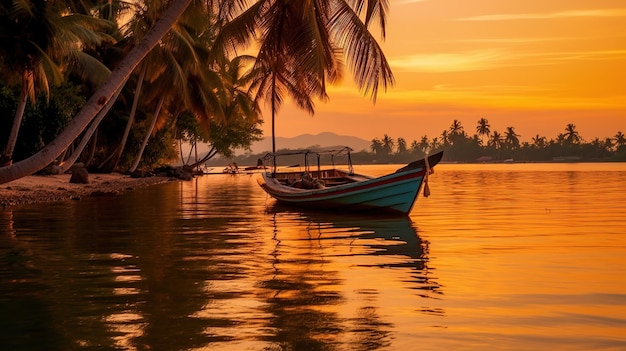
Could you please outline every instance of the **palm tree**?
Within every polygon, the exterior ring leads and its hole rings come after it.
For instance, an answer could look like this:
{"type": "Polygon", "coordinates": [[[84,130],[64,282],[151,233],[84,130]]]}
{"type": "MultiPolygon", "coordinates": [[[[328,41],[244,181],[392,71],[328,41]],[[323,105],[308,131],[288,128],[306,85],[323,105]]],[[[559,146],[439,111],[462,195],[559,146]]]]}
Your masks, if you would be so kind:
{"type": "Polygon", "coordinates": [[[532,138],[533,146],[534,147],[538,149],[541,149],[545,147],[547,139],[543,136],[541,136],[538,134],[536,134],[536,136],[532,138]]]}
{"type": "Polygon", "coordinates": [[[408,151],[407,144],[405,139],[401,137],[400,137],[398,138],[397,139],[397,154],[402,155],[407,153],[408,151]]]}
{"type": "Polygon", "coordinates": [[[491,137],[488,142],[488,145],[492,147],[497,150],[498,150],[503,146],[504,140],[504,139],[500,133],[496,131],[494,131],[491,136],[491,137]]]}
{"type": "Polygon", "coordinates": [[[450,135],[458,135],[462,134],[464,128],[463,127],[461,122],[455,119],[452,124],[449,128],[448,130],[450,135]]]}
{"type": "Polygon", "coordinates": [[[620,147],[624,145],[626,145],[626,136],[620,131],[618,131],[615,136],[614,138],[615,140],[615,146],[619,148],[620,147]]]}
{"type": "Polygon", "coordinates": [[[442,143],[440,142],[438,137],[434,137],[431,141],[431,144],[430,149],[432,150],[436,150],[442,146],[442,143]]]}
{"type": "Polygon", "coordinates": [[[575,131],[576,127],[574,124],[570,123],[569,125],[568,123],[565,129],[566,133],[564,135],[565,139],[570,145],[579,143],[581,140],[579,134],[576,130],[575,131]]]}
{"type": "MultiPolygon", "coordinates": [[[[153,132],[162,110],[168,111],[168,104],[174,104],[172,110],[179,111],[185,108],[192,110],[196,118],[202,122],[204,129],[208,130],[211,123],[215,120],[224,121],[224,115],[220,100],[217,95],[225,93],[222,82],[217,73],[211,69],[220,65],[208,65],[209,53],[214,37],[211,28],[207,29],[206,18],[211,17],[206,8],[194,2],[194,8],[187,11],[179,21],[162,40],[163,44],[151,51],[144,61],[145,65],[149,65],[152,72],[147,79],[152,91],[152,97],[146,101],[155,101],[151,105],[156,107],[150,119],[141,144],[129,171],[134,172],[138,166],[149,139],[153,132]],[[202,21],[197,21],[199,16],[202,21]]],[[[121,156],[126,140],[123,139],[118,149],[117,160],[121,156]]],[[[126,127],[128,132],[133,112],[126,127]]],[[[143,75],[147,71],[144,66],[141,71],[143,75]]],[[[181,114],[175,111],[172,115],[181,114]]],[[[138,97],[137,90],[134,98],[138,97]]]]}
{"type": "Polygon", "coordinates": [[[60,61],[75,62],[81,57],[78,53],[83,44],[100,43],[105,37],[96,31],[111,24],[89,16],[71,13],[67,14],[66,2],[54,2],[38,1],[34,2],[10,1],[0,5],[0,55],[2,59],[2,67],[0,71],[9,83],[21,86],[21,91],[7,143],[0,157],[0,165],[11,163],[13,154],[28,99],[35,103],[35,98],[41,91],[48,97],[50,84],[60,84],[63,80],[62,68],[56,64],[60,61]]]}
{"type": "Polygon", "coordinates": [[[413,140],[411,143],[410,148],[410,152],[413,154],[418,154],[416,153],[420,151],[420,146],[417,140],[413,140]]]}
{"type": "Polygon", "coordinates": [[[394,140],[386,134],[385,134],[382,139],[381,141],[382,145],[382,150],[385,155],[390,155],[393,151],[395,144],[394,140]]]}
{"type": "Polygon", "coordinates": [[[423,135],[425,136],[422,136],[418,144],[419,148],[422,152],[426,154],[428,151],[431,145],[430,143],[427,135],[423,135]]]}
{"type": "MultiPolygon", "coordinates": [[[[369,26],[376,20],[380,26],[384,38],[388,0],[368,0],[365,6],[365,1],[327,0],[309,1],[259,0],[224,27],[217,41],[217,47],[235,48],[248,42],[250,38],[260,35],[256,66],[264,73],[256,85],[259,98],[270,102],[272,117],[272,139],[274,135],[275,115],[287,94],[291,97],[299,107],[312,114],[314,110],[313,98],[327,100],[326,83],[333,83],[341,78],[344,56],[358,86],[375,101],[379,86],[385,87],[393,83],[393,76],[381,48],[368,30],[369,26]]],[[[276,144],[273,139],[273,152],[276,144]]]]}
{"type": "Polygon", "coordinates": [[[482,118],[477,122],[478,124],[476,130],[477,134],[481,137],[481,140],[484,144],[484,137],[489,137],[490,132],[491,132],[490,128],[490,124],[489,124],[487,119],[483,118],[482,118]]]}
{"type": "Polygon", "coordinates": [[[512,148],[519,148],[520,144],[519,139],[518,137],[521,135],[516,134],[514,130],[514,127],[507,127],[507,131],[505,132],[504,143],[507,145],[512,148]]]}
{"type": "Polygon", "coordinates": [[[377,155],[381,155],[383,152],[383,145],[380,139],[376,138],[374,138],[371,142],[370,149],[377,155]]]}
{"type": "Polygon", "coordinates": [[[219,64],[219,75],[223,81],[223,93],[219,95],[224,115],[224,120],[217,119],[212,121],[207,140],[210,149],[206,156],[190,166],[194,167],[210,159],[218,153],[226,157],[232,157],[235,148],[248,148],[252,142],[261,139],[262,131],[256,126],[261,122],[260,115],[260,109],[248,87],[250,83],[258,74],[248,68],[255,58],[247,55],[241,55],[229,61],[219,64]]]}
{"type": "Polygon", "coordinates": [[[85,129],[107,102],[120,88],[141,61],[169,30],[190,4],[192,0],[174,0],[161,15],[153,27],[133,49],[126,55],[124,59],[112,72],[108,80],[100,86],[79,112],[70,122],[66,128],[51,142],[31,157],[8,166],[0,168],[0,184],[29,175],[43,168],[51,162],[67,148],[85,129]]]}
{"type": "MultiPolygon", "coordinates": [[[[100,123],[112,107],[124,86],[123,84],[119,89],[96,116],[89,127],[82,135],[80,142],[76,146],[69,157],[63,160],[56,166],[51,168],[52,173],[57,174],[62,174],[70,170],[71,166],[76,162],[96,131],[100,123]]],[[[92,140],[92,149],[95,149],[96,140],[92,140]]]]}

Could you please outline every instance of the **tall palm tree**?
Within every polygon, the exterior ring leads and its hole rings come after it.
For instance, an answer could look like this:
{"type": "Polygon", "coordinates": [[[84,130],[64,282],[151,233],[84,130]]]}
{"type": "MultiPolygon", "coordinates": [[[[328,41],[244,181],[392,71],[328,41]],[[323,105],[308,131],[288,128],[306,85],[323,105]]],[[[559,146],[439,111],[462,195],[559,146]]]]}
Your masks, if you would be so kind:
{"type": "Polygon", "coordinates": [[[407,143],[405,139],[401,137],[400,137],[398,138],[397,139],[397,154],[402,155],[407,153],[408,152],[407,143]]]}
{"type": "Polygon", "coordinates": [[[0,4],[0,57],[2,57],[2,66],[0,72],[10,84],[20,85],[21,90],[10,133],[5,147],[0,157],[0,165],[11,163],[13,154],[26,105],[28,100],[35,101],[35,96],[42,92],[48,97],[50,84],[57,84],[63,81],[62,67],[56,63],[62,61],[73,62],[78,59],[80,49],[84,43],[98,43],[106,37],[97,31],[111,24],[88,16],[67,12],[66,2],[60,1],[56,2],[36,1],[29,2],[16,0],[0,4]]]}
{"type": "Polygon", "coordinates": [[[332,0],[293,1],[285,0],[258,0],[224,27],[216,47],[235,48],[248,43],[251,37],[259,36],[259,49],[256,66],[265,72],[256,85],[259,98],[269,101],[271,107],[273,148],[275,152],[274,132],[275,116],[286,96],[290,96],[298,106],[312,114],[314,110],[313,99],[327,100],[326,84],[338,81],[341,77],[344,58],[348,63],[356,84],[375,101],[379,86],[385,87],[393,83],[393,76],[381,48],[368,30],[369,26],[376,21],[380,25],[384,39],[388,0],[376,0],[358,1],[332,0]]]}
{"type": "Polygon", "coordinates": [[[431,147],[430,145],[431,150],[436,150],[442,146],[442,144],[439,139],[438,137],[434,137],[431,141],[431,147]]]}
{"type": "Polygon", "coordinates": [[[514,127],[507,127],[507,131],[505,132],[504,143],[508,146],[512,148],[519,148],[520,145],[519,138],[520,135],[516,134],[514,130],[514,127]]]}
{"type": "Polygon", "coordinates": [[[546,141],[547,141],[546,137],[545,137],[538,134],[536,136],[532,138],[533,146],[533,147],[537,149],[541,149],[545,147],[546,145],[546,141]]]}
{"type": "Polygon", "coordinates": [[[385,134],[382,139],[381,141],[382,145],[382,150],[385,155],[389,155],[392,153],[395,146],[395,142],[394,142],[393,138],[392,138],[386,134],[385,134]]]}
{"type": "Polygon", "coordinates": [[[383,149],[381,140],[377,138],[374,138],[371,142],[370,148],[376,155],[380,155],[383,153],[383,149]]]}
{"type": "Polygon", "coordinates": [[[409,149],[412,154],[417,154],[420,150],[420,146],[417,140],[413,140],[411,143],[410,147],[409,148],[411,149],[409,149]]]}
{"type": "Polygon", "coordinates": [[[443,130],[441,134],[441,144],[445,147],[446,147],[450,145],[450,135],[448,131],[449,130],[443,130]]]}
{"type": "Polygon", "coordinates": [[[565,139],[570,145],[579,143],[581,140],[579,133],[576,131],[576,127],[574,124],[570,123],[569,125],[568,123],[565,129],[566,133],[564,135],[565,139]]]}
{"type": "Polygon", "coordinates": [[[504,138],[499,132],[495,131],[491,134],[490,140],[488,141],[488,145],[492,147],[497,150],[500,150],[504,143],[504,138]]]}
{"type": "MultiPolygon", "coordinates": [[[[168,53],[171,49],[173,45],[170,41],[179,37],[172,34],[176,26],[173,26],[166,36],[164,36],[162,45],[159,45],[149,52],[137,68],[136,75],[133,79],[135,83],[135,88],[132,94],[132,101],[124,129],[119,142],[112,152],[97,165],[99,169],[109,171],[114,170],[117,166],[125,149],[132,128],[135,122],[140,104],[140,100],[144,100],[142,95],[145,84],[156,81],[172,64],[176,67],[176,63],[169,59],[168,53]]],[[[126,30],[124,34],[127,46],[131,46],[141,39],[149,27],[149,24],[153,22],[158,13],[155,9],[161,6],[159,1],[146,2],[146,8],[141,11],[136,11],[134,16],[128,22],[125,26],[126,30]]],[[[174,75],[171,80],[175,80],[178,75],[185,74],[174,69],[167,72],[174,75]]],[[[169,90],[165,89],[164,94],[170,93],[176,89],[169,90]]],[[[190,13],[187,10],[185,14],[190,13]]]]}
{"type": "Polygon", "coordinates": [[[448,130],[450,135],[457,135],[462,134],[462,133],[464,129],[461,122],[460,121],[455,119],[452,124],[449,128],[448,130]]]}
{"type": "Polygon", "coordinates": [[[485,118],[481,118],[477,123],[476,131],[479,136],[481,137],[481,141],[484,143],[484,137],[489,137],[490,132],[491,132],[490,128],[490,124],[489,124],[487,119],[485,118]]]}
{"type": "Polygon", "coordinates": [[[619,148],[620,147],[624,145],[626,145],[626,136],[620,131],[618,131],[614,137],[615,142],[615,146],[619,148]]]}
{"type": "Polygon", "coordinates": [[[429,141],[429,139],[427,135],[423,135],[425,136],[422,136],[418,144],[419,148],[423,153],[427,153],[431,145],[429,141]]]}

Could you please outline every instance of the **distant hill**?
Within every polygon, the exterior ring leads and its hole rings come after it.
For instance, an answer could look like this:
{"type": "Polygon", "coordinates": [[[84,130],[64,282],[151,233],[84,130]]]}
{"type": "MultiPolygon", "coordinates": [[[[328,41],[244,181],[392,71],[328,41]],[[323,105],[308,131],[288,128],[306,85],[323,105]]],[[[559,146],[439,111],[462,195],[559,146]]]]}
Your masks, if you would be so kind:
{"type": "MultiPolygon", "coordinates": [[[[276,149],[297,149],[308,148],[314,146],[326,147],[333,146],[349,146],[356,152],[364,150],[369,150],[371,142],[357,137],[351,136],[338,135],[330,132],[325,132],[315,135],[309,134],[305,134],[290,138],[280,137],[276,137],[276,149]]],[[[270,152],[272,148],[272,144],[271,137],[267,137],[262,140],[254,143],[251,145],[252,153],[256,154],[266,152],[270,152]]],[[[237,154],[243,154],[245,151],[238,151],[237,154]]]]}

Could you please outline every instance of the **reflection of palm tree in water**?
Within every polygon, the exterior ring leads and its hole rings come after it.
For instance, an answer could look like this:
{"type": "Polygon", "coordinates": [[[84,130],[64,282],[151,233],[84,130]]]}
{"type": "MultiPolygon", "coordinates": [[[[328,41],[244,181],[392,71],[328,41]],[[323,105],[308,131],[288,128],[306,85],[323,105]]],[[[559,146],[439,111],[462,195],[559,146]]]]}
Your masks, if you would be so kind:
{"type": "MultiPolygon", "coordinates": [[[[440,294],[440,285],[431,278],[428,266],[428,242],[421,239],[412,221],[405,217],[378,217],[374,218],[356,215],[351,215],[314,212],[307,212],[301,219],[307,222],[308,229],[316,233],[309,232],[309,238],[320,241],[320,247],[325,239],[336,239],[343,234],[351,239],[353,244],[356,238],[372,244],[366,244],[370,250],[363,252],[350,252],[352,256],[361,255],[385,256],[402,258],[391,263],[379,264],[362,264],[362,266],[379,267],[404,268],[411,269],[414,274],[412,282],[418,285],[413,288],[424,292],[423,297],[434,297],[425,295],[432,293],[440,294]]],[[[278,205],[274,210],[281,212],[282,208],[278,205]]]]}
{"type": "Polygon", "coordinates": [[[274,258],[272,265],[274,273],[268,280],[260,282],[260,288],[267,293],[267,312],[271,315],[268,326],[274,329],[275,333],[269,340],[281,345],[281,349],[306,350],[328,350],[327,344],[333,344],[337,342],[332,340],[342,333],[342,328],[336,314],[325,310],[325,306],[340,304],[341,296],[337,290],[325,288],[339,286],[340,283],[333,272],[323,271],[324,259],[314,257],[312,253],[291,252],[289,247],[282,248],[281,231],[277,224],[280,220],[275,213],[272,219],[274,224],[273,233],[273,240],[277,243],[271,254],[274,258]]]}
{"type": "Polygon", "coordinates": [[[261,283],[267,291],[267,312],[272,316],[270,326],[276,330],[271,340],[291,349],[325,350],[335,349],[337,345],[348,342],[351,350],[373,350],[391,346],[393,324],[384,320],[379,312],[380,304],[377,300],[379,292],[375,289],[359,289],[355,291],[358,296],[358,309],[353,317],[346,317],[337,313],[340,307],[332,308],[346,303],[346,296],[340,292],[344,284],[339,278],[340,272],[332,270],[334,266],[329,258],[328,250],[337,239],[349,241],[348,253],[336,248],[334,255],[345,256],[370,255],[386,255],[404,258],[395,263],[371,266],[408,268],[413,271],[411,282],[421,291],[420,296],[426,296],[438,291],[439,286],[429,279],[426,264],[427,248],[417,235],[416,231],[407,218],[374,220],[361,217],[333,216],[329,214],[316,215],[272,211],[273,237],[276,245],[272,253],[274,274],[269,280],[261,283]],[[369,247],[368,252],[352,252],[352,244],[358,239],[369,247]],[[369,244],[373,240],[377,244],[369,244]]]}

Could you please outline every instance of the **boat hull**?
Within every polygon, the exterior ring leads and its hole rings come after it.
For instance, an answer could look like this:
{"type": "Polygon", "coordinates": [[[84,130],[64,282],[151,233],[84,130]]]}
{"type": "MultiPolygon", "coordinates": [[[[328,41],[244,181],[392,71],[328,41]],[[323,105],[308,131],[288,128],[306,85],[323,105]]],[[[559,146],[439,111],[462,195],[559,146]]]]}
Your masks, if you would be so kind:
{"type": "Polygon", "coordinates": [[[314,189],[310,190],[302,189],[295,190],[283,185],[270,173],[264,173],[258,180],[261,187],[271,196],[280,202],[305,207],[328,210],[357,211],[377,210],[388,212],[407,214],[411,211],[422,185],[426,173],[425,169],[421,168],[404,172],[390,174],[379,178],[375,178],[353,183],[320,189],[314,189]]]}
{"type": "MultiPolygon", "coordinates": [[[[280,203],[323,210],[340,211],[370,211],[400,214],[409,214],[425,181],[435,165],[439,163],[443,155],[442,151],[424,158],[410,163],[390,174],[376,178],[347,172],[336,169],[320,170],[310,172],[268,172],[261,175],[258,179],[258,183],[266,192],[280,203]]],[[[426,197],[429,192],[425,191],[426,197]]]]}

